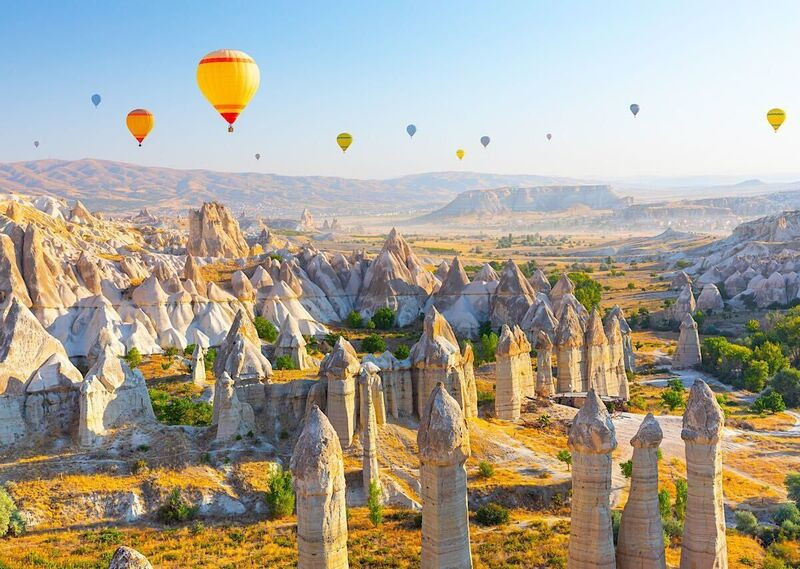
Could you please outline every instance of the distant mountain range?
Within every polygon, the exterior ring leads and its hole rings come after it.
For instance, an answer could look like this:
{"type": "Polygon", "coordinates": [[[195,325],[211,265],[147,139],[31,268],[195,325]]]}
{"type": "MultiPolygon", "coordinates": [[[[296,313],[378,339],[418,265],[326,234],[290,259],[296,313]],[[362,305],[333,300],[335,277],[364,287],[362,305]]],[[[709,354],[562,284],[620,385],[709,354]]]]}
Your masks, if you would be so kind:
{"type": "Polygon", "coordinates": [[[447,203],[463,191],[512,186],[536,186],[558,184],[576,184],[577,180],[533,175],[503,175],[466,172],[440,172],[419,174],[384,180],[365,180],[315,176],[285,176],[262,173],[232,173],[203,170],[182,170],[159,167],[149,167],[103,160],[83,159],[74,161],[46,160],[0,164],[0,191],[80,199],[91,210],[112,212],[125,211],[146,207],[152,210],[183,212],[190,207],[198,207],[205,201],[218,200],[237,210],[245,208],[249,213],[297,216],[305,206],[315,213],[352,214],[398,213],[429,210],[447,203]]]}

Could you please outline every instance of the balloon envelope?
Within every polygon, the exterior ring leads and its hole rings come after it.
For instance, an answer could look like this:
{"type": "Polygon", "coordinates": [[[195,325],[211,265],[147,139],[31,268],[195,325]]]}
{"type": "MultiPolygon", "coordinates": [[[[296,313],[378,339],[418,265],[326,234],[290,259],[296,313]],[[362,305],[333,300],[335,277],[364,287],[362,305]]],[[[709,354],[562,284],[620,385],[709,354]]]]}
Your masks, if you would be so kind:
{"type": "Polygon", "coordinates": [[[785,120],[786,115],[785,111],[779,108],[773,108],[768,111],[767,115],[767,119],[769,123],[773,128],[776,133],[778,130],[785,120]]]}
{"type": "Polygon", "coordinates": [[[229,132],[233,131],[233,124],[252,98],[260,86],[260,71],[252,57],[242,51],[223,49],[208,53],[198,64],[196,77],[199,88],[209,102],[229,124],[229,132]]]}
{"type": "Polygon", "coordinates": [[[37,149],[38,148],[40,143],[39,142],[37,139],[35,142],[34,140],[34,145],[37,149]]]}
{"type": "Polygon", "coordinates": [[[481,144],[485,147],[483,148],[487,147],[490,142],[490,137],[488,136],[482,136],[480,140],[481,144]]]}
{"type": "Polygon", "coordinates": [[[261,155],[259,154],[261,153],[256,153],[255,156],[256,159],[259,160],[260,160],[261,155]]]}
{"type": "Polygon", "coordinates": [[[97,108],[101,102],[102,98],[99,94],[93,94],[91,97],[91,101],[94,105],[97,108]]]}
{"type": "Polygon", "coordinates": [[[638,113],[640,109],[639,105],[637,104],[631,104],[630,106],[630,110],[634,116],[635,118],[638,113]]]}
{"type": "Polygon", "coordinates": [[[343,152],[346,152],[350,145],[352,144],[353,138],[351,134],[345,132],[341,132],[337,137],[336,141],[339,146],[343,152]]]}
{"type": "Polygon", "coordinates": [[[127,114],[126,123],[129,130],[139,143],[140,147],[144,139],[152,129],[154,125],[154,117],[152,113],[145,109],[134,109],[127,114]]]}
{"type": "Polygon", "coordinates": [[[547,140],[551,140],[552,136],[552,135],[553,134],[549,133],[548,132],[546,136],[547,140]]]}
{"type": "Polygon", "coordinates": [[[465,154],[465,151],[462,149],[458,149],[456,152],[456,156],[457,156],[459,160],[462,160],[465,154]]]}
{"type": "Polygon", "coordinates": [[[406,129],[406,130],[410,137],[414,138],[413,137],[417,130],[416,126],[412,124],[409,124],[406,129]]]}

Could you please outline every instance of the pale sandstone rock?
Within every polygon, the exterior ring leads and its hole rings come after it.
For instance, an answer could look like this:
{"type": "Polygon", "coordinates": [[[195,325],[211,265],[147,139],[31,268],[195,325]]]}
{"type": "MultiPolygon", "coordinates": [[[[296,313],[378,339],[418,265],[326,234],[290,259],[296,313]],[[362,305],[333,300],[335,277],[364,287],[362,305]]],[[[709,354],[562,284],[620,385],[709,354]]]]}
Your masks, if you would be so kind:
{"type": "Polygon", "coordinates": [[[685,569],[726,569],[728,565],[723,497],[721,436],[724,428],[724,416],[713,392],[706,383],[696,379],[690,391],[683,419],[682,437],[685,442],[688,492],[683,535],[680,568],[685,569]]]}
{"type": "Polygon", "coordinates": [[[562,393],[586,391],[586,387],[583,374],[583,368],[584,334],[574,310],[568,305],[558,326],[554,343],[556,352],[558,377],[557,382],[557,392],[562,393]]]}
{"type": "Polygon", "coordinates": [[[464,464],[470,455],[469,432],[459,405],[449,394],[442,383],[438,383],[431,393],[423,409],[417,439],[420,455],[420,476],[422,507],[422,542],[421,569],[468,569],[472,567],[469,532],[467,500],[467,478],[464,464]]]}
{"type": "Polygon", "coordinates": [[[570,536],[567,565],[568,569],[614,569],[616,564],[610,506],[609,501],[611,488],[612,466],[611,454],[617,445],[614,427],[606,408],[594,390],[590,389],[583,405],[573,421],[568,438],[568,444],[572,454],[572,488],[570,536]]]}
{"type": "Polygon", "coordinates": [[[607,387],[609,396],[618,396],[627,401],[629,398],[629,389],[627,376],[625,371],[624,358],[624,346],[619,319],[614,313],[607,318],[604,328],[608,344],[610,365],[607,378],[607,387]]]}
{"type": "MultiPolygon", "coordinates": [[[[585,351],[584,362],[586,387],[595,389],[599,396],[609,395],[607,376],[610,368],[610,359],[608,341],[603,328],[601,319],[597,309],[593,309],[587,324],[584,347],[585,351]]],[[[619,390],[616,385],[614,391],[619,390]]]]}
{"type": "Polygon", "coordinates": [[[690,314],[686,314],[680,326],[680,334],[676,348],[672,358],[672,367],[675,369],[687,369],[697,366],[702,362],[702,358],[697,324],[690,314]]]}
{"type": "Polygon", "coordinates": [[[410,364],[408,360],[399,360],[388,350],[378,356],[367,354],[362,361],[373,363],[379,368],[388,413],[396,420],[400,415],[409,416],[413,415],[413,393],[410,364]]]}
{"type": "Polygon", "coordinates": [[[520,324],[530,308],[536,301],[536,291],[524,276],[514,261],[509,259],[504,266],[497,286],[491,300],[490,315],[490,321],[493,328],[498,328],[505,324],[511,325],[520,324]]]}
{"type": "Polygon", "coordinates": [[[536,346],[537,354],[537,367],[535,393],[539,397],[549,397],[555,394],[556,390],[555,382],[552,373],[552,358],[553,344],[548,334],[544,331],[540,331],[538,335],[536,346]]]}
{"type": "Polygon", "coordinates": [[[696,301],[696,308],[703,311],[722,310],[724,307],[724,302],[719,290],[715,284],[707,283],[703,288],[696,301]]]}
{"type": "Polygon", "coordinates": [[[22,253],[22,275],[27,286],[33,309],[35,313],[39,314],[44,310],[62,307],[62,303],[56,289],[56,279],[46,258],[40,229],[30,223],[25,231],[22,253]]]}
{"type": "Polygon", "coordinates": [[[215,441],[226,441],[239,436],[244,436],[255,429],[255,419],[252,407],[248,404],[240,401],[236,390],[234,380],[225,371],[216,379],[214,407],[220,406],[217,412],[218,419],[215,441]]]}
{"type": "Polygon", "coordinates": [[[362,367],[359,379],[361,414],[361,442],[363,450],[362,463],[362,477],[365,500],[368,496],[371,482],[375,481],[380,487],[380,475],[377,455],[378,433],[378,423],[376,419],[376,409],[374,403],[373,393],[376,388],[375,384],[380,383],[377,374],[377,366],[369,363],[362,367]],[[375,368],[370,370],[367,366],[375,368]]]}
{"type": "Polygon", "coordinates": [[[298,557],[298,569],[345,569],[349,568],[347,553],[347,518],[345,500],[346,491],[342,453],[338,435],[324,414],[314,406],[306,418],[305,425],[293,452],[290,464],[296,493],[298,557]]]}
{"type": "Polygon", "coordinates": [[[524,407],[527,398],[535,398],[535,380],[531,357],[532,346],[525,333],[519,326],[515,325],[512,330],[519,348],[518,364],[520,376],[520,387],[521,401],[524,407]]]}
{"type": "Polygon", "coordinates": [[[361,367],[357,354],[352,346],[344,337],[340,337],[331,352],[325,356],[320,365],[319,375],[327,381],[327,396],[326,413],[339,437],[341,447],[346,448],[351,445],[357,422],[356,407],[356,377],[361,367]]]}
{"type": "Polygon", "coordinates": [[[187,253],[183,271],[183,278],[188,281],[192,282],[198,290],[205,291],[207,287],[207,283],[202,275],[199,264],[193,255],[187,253]]]}
{"type": "Polygon", "coordinates": [[[25,282],[21,274],[14,244],[10,237],[4,234],[0,234],[0,303],[9,296],[14,295],[26,306],[30,308],[32,304],[25,282]]]}
{"type": "Polygon", "coordinates": [[[470,284],[469,279],[458,256],[454,258],[450,265],[446,274],[439,279],[443,282],[433,298],[439,311],[445,311],[456,303],[462,294],[466,286],[470,284]]]}
{"type": "Polygon", "coordinates": [[[189,210],[189,237],[187,245],[187,254],[202,257],[246,257],[249,252],[249,248],[237,222],[227,207],[217,202],[206,203],[198,210],[189,210]]]}
{"type": "Polygon", "coordinates": [[[196,344],[192,354],[191,363],[191,369],[192,371],[191,376],[194,384],[200,387],[205,387],[206,382],[205,355],[203,348],[200,344],[196,344]]]}
{"type": "Polygon", "coordinates": [[[496,416],[500,419],[510,421],[519,420],[521,407],[521,381],[518,363],[520,349],[515,337],[508,326],[504,325],[502,329],[495,354],[496,360],[496,389],[494,407],[496,416]]]}
{"type": "Polygon", "coordinates": [[[633,466],[629,496],[623,512],[620,525],[616,552],[618,569],[665,569],[666,565],[663,532],[658,497],[658,448],[663,437],[662,430],[651,412],[643,420],[636,434],[630,441],[634,448],[632,460],[633,466]]]}
{"type": "Polygon", "coordinates": [[[120,546],[115,552],[110,562],[109,569],[154,569],[146,557],[134,549],[126,546],[120,546]]]}
{"type": "Polygon", "coordinates": [[[620,331],[622,335],[623,345],[623,360],[626,371],[635,371],[635,357],[631,333],[631,329],[625,318],[622,309],[616,304],[609,312],[606,318],[609,319],[615,317],[619,320],[620,331]]]}
{"type": "Polygon", "coordinates": [[[668,319],[675,321],[681,322],[686,314],[694,314],[696,307],[695,299],[690,286],[686,285],[681,291],[674,304],[665,310],[668,319]]]}
{"type": "Polygon", "coordinates": [[[682,270],[676,272],[672,278],[670,286],[671,290],[675,290],[679,291],[683,289],[687,285],[691,287],[692,283],[692,280],[686,272],[682,270]]]}
{"type": "Polygon", "coordinates": [[[555,338],[555,332],[558,325],[558,321],[555,316],[550,306],[547,302],[539,302],[531,307],[520,325],[525,332],[530,342],[536,342],[540,331],[544,331],[549,336],[551,341],[555,338]]]}
{"type": "Polygon", "coordinates": [[[532,273],[528,280],[529,282],[537,292],[541,292],[546,294],[551,292],[551,286],[546,276],[542,270],[537,267],[532,273]]]}
{"type": "Polygon", "coordinates": [[[278,357],[284,355],[290,356],[298,369],[303,370],[311,369],[316,367],[314,361],[307,352],[306,347],[306,342],[300,331],[297,321],[290,313],[284,320],[275,344],[275,356],[278,357]]]}

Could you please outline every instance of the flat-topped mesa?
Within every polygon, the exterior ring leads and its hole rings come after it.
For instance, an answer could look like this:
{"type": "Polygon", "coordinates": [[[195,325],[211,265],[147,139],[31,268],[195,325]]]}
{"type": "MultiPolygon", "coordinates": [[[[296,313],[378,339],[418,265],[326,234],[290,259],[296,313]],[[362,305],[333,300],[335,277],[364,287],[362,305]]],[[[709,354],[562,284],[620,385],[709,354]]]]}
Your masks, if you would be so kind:
{"type": "Polygon", "coordinates": [[[518,362],[520,351],[520,347],[515,336],[508,325],[503,325],[495,354],[496,360],[496,390],[494,407],[496,417],[503,420],[514,421],[519,420],[521,409],[521,380],[518,362]]]}
{"type": "Polygon", "coordinates": [[[120,546],[115,552],[111,559],[108,569],[154,569],[146,557],[134,549],[126,546],[120,546]]]}
{"type": "MultiPolygon", "coordinates": [[[[585,348],[584,362],[586,387],[593,387],[600,396],[609,395],[608,382],[608,375],[610,367],[610,358],[608,342],[598,310],[594,309],[591,313],[586,328],[584,350],[585,348]]],[[[614,391],[619,391],[617,387],[614,391]]]]}
{"type": "Polygon", "coordinates": [[[505,324],[512,325],[521,323],[530,308],[536,301],[536,291],[527,280],[514,261],[509,259],[504,266],[497,286],[491,299],[490,314],[490,321],[493,328],[498,328],[505,324]]]}
{"type": "Polygon", "coordinates": [[[426,313],[423,325],[423,332],[418,342],[413,345],[410,351],[412,381],[416,386],[416,409],[419,415],[428,396],[438,382],[442,382],[451,394],[459,403],[467,416],[472,416],[472,408],[471,401],[477,400],[474,383],[470,384],[470,377],[455,335],[447,321],[432,304],[426,313]]]}
{"type": "Polygon", "coordinates": [[[678,322],[681,322],[686,314],[694,314],[696,307],[696,302],[691,287],[687,284],[681,291],[674,304],[665,310],[665,314],[667,319],[678,322]]]}
{"type": "Polygon", "coordinates": [[[625,371],[624,358],[624,344],[620,326],[619,318],[614,314],[607,318],[604,328],[605,334],[608,340],[609,362],[609,366],[607,378],[607,395],[612,396],[617,396],[626,402],[629,398],[629,389],[627,376],[625,371]]]}
{"type": "Polygon", "coordinates": [[[206,383],[205,354],[201,344],[195,344],[191,359],[191,374],[192,382],[199,387],[205,387],[206,383]]]}
{"type": "Polygon", "coordinates": [[[378,370],[376,365],[368,362],[362,366],[359,379],[361,442],[363,450],[362,463],[362,479],[365,499],[369,496],[370,486],[373,481],[380,486],[379,466],[377,457],[378,435],[378,425],[374,393],[382,394],[379,387],[380,379],[377,374],[378,370]]]}
{"type": "Polygon", "coordinates": [[[289,313],[284,320],[275,344],[275,357],[290,356],[297,369],[306,370],[315,367],[314,361],[307,352],[306,347],[306,342],[300,331],[297,320],[289,313]]]}
{"type": "Polygon", "coordinates": [[[616,552],[618,569],[665,569],[666,565],[662,523],[659,507],[658,492],[658,448],[664,436],[657,420],[650,412],[643,420],[636,434],[630,442],[634,448],[632,461],[633,465],[630,490],[628,500],[624,508],[620,525],[616,552]]]}
{"type": "Polygon", "coordinates": [[[614,569],[616,565],[611,514],[609,502],[612,474],[611,454],[617,445],[614,427],[606,408],[594,390],[590,388],[583,405],[573,421],[568,438],[568,444],[572,454],[572,499],[570,533],[567,567],[571,569],[614,569]]]}
{"type": "Polygon", "coordinates": [[[246,257],[249,252],[249,248],[237,222],[228,208],[218,202],[206,202],[199,210],[189,210],[189,236],[187,244],[187,254],[202,257],[230,257],[235,258],[246,257]]]}
{"type": "Polygon", "coordinates": [[[696,367],[702,363],[702,357],[697,323],[694,320],[690,314],[686,314],[681,322],[678,343],[672,358],[672,367],[675,369],[686,369],[696,367]]]}
{"type": "Polygon", "coordinates": [[[545,398],[554,395],[556,391],[556,387],[552,373],[552,360],[553,344],[548,334],[544,331],[539,331],[536,343],[537,357],[537,364],[535,390],[536,396],[545,398]]]}
{"type": "Polygon", "coordinates": [[[577,316],[570,304],[564,312],[557,328],[554,344],[556,353],[558,377],[557,382],[557,392],[562,393],[579,392],[586,391],[583,370],[583,356],[584,334],[577,316]]]}
{"type": "Polygon", "coordinates": [[[724,427],[724,416],[713,392],[706,383],[696,379],[691,388],[684,415],[681,435],[685,443],[688,492],[682,546],[680,568],[687,569],[698,567],[716,569],[727,569],[726,528],[723,501],[721,438],[724,427]]]}
{"type": "Polygon", "coordinates": [[[345,569],[349,567],[347,555],[347,519],[345,499],[346,492],[342,451],[336,431],[318,407],[313,406],[306,417],[304,428],[294,449],[290,463],[297,502],[298,569],[345,569]]]}
{"type": "Polygon", "coordinates": [[[606,316],[606,320],[615,317],[618,319],[623,343],[623,358],[624,366],[626,371],[634,371],[635,365],[635,358],[631,333],[631,329],[624,316],[624,313],[619,305],[615,305],[606,316]]]}
{"type": "Polygon", "coordinates": [[[326,413],[339,437],[341,447],[346,448],[351,445],[357,422],[356,405],[355,397],[356,393],[356,379],[361,366],[356,351],[344,337],[339,337],[333,349],[321,362],[319,373],[320,377],[327,381],[327,394],[326,413]]]}
{"type": "Polygon", "coordinates": [[[469,432],[459,405],[449,394],[442,383],[437,383],[424,406],[417,438],[420,455],[420,476],[422,507],[422,540],[421,569],[439,569],[444,568],[467,569],[472,567],[469,533],[467,498],[467,478],[464,464],[470,455],[469,432]]]}
{"type": "Polygon", "coordinates": [[[204,294],[206,290],[207,286],[206,282],[202,274],[200,267],[195,257],[191,254],[187,254],[183,272],[183,276],[185,280],[193,282],[198,291],[204,294]]]}

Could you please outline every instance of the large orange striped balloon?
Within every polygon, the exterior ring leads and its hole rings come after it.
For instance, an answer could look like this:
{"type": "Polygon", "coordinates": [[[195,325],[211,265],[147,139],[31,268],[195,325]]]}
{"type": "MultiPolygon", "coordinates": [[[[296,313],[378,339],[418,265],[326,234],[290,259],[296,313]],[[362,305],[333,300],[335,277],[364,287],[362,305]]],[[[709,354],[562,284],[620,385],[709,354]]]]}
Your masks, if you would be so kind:
{"type": "Polygon", "coordinates": [[[128,113],[126,120],[127,127],[136,140],[139,142],[139,146],[142,146],[142,142],[152,129],[154,125],[154,117],[152,113],[145,109],[134,109],[128,113]]]}
{"type": "Polygon", "coordinates": [[[229,132],[233,131],[233,124],[249,102],[258,89],[260,82],[260,71],[254,60],[247,54],[242,51],[224,49],[210,52],[199,62],[196,75],[199,88],[206,98],[229,124],[229,132]]]}

